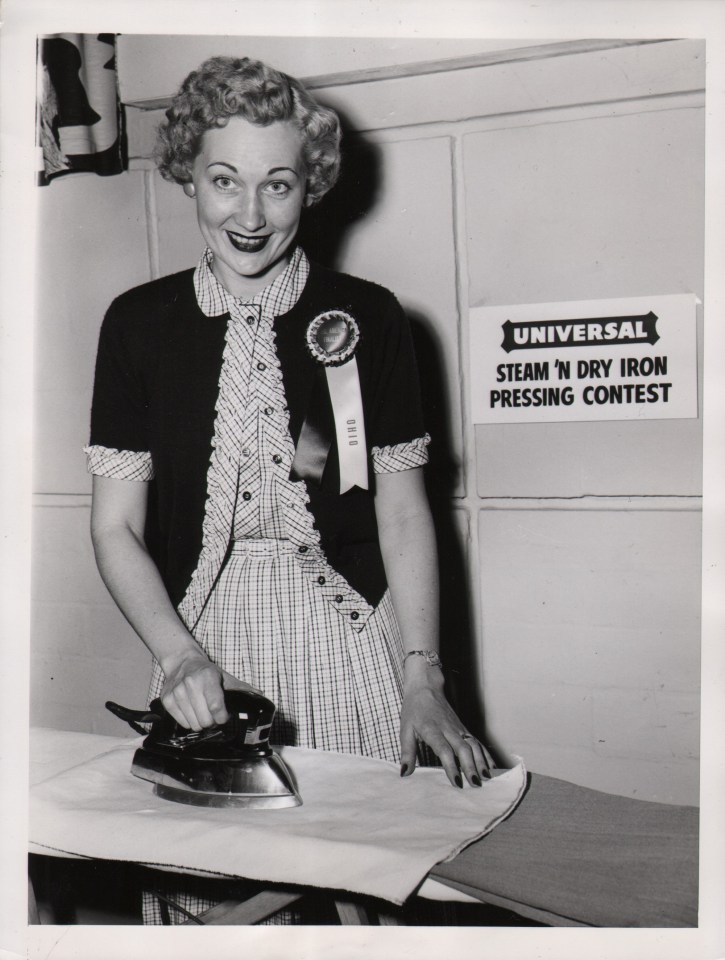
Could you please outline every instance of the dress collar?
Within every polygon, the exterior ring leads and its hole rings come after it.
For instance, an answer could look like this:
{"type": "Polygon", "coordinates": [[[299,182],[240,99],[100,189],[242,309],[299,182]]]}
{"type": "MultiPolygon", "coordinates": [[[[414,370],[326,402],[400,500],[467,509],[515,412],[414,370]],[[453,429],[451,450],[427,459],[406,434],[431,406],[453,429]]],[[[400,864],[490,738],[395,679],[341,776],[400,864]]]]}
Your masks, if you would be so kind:
{"type": "Polygon", "coordinates": [[[198,304],[203,313],[209,317],[230,313],[244,305],[257,305],[262,313],[271,316],[279,316],[291,310],[301,295],[309,274],[309,261],[301,247],[297,246],[288,265],[283,272],[259,293],[250,298],[237,298],[227,291],[212,272],[213,253],[207,246],[194,272],[194,286],[198,304]]]}

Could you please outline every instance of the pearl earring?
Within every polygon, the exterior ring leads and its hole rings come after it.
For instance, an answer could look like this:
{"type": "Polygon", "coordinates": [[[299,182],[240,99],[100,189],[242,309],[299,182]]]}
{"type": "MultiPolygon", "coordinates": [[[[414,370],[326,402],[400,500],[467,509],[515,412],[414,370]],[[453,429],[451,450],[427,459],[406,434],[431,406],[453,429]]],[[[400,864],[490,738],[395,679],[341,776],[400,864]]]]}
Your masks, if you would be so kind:
{"type": "Polygon", "coordinates": [[[189,182],[183,184],[183,190],[186,196],[190,198],[194,198],[196,193],[194,184],[189,182]]]}

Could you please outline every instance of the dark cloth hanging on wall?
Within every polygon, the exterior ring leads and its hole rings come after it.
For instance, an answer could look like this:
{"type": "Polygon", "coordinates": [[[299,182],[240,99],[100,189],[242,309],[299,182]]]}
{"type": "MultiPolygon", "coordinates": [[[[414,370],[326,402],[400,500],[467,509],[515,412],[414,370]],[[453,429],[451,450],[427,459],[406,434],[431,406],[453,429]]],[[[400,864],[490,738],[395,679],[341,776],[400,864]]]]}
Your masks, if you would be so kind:
{"type": "Polygon", "coordinates": [[[38,45],[37,123],[39,155],[38,183],[42,185],[59,176],[75,172],[94,172],[103,176],[121,173],[127,165],[123,112],[119,101],[116,67],[116,39],[114,34],[56,34],[39,38],[38,45]]]}

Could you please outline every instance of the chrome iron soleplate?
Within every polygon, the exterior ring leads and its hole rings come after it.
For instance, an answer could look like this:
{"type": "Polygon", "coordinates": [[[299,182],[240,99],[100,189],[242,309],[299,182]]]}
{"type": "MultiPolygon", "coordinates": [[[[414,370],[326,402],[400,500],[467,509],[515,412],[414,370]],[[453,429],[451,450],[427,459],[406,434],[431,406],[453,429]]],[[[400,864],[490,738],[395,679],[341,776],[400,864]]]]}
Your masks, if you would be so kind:
{"type": "Polygon", "coordinates": [[[155,781],[154,788],[154,793],[162,799],[195,806],[214,807],[261,808],[269,809],[291,807],[301,805],[302,801],[297,794],[271,796],[212,793],[206,793],[173,786],[155,781]]]}
{"type": "Polygon", "coordinates": [[[281,808],[301,805],[302,801],[290,772],[280,757],[274,753],[267,757],[257,757],[247,760],[213,760],[193,758],[176,759],[151,753],[140,747],[134,755],[131,771],[135,776],[155,783],[155,794],[164,799],[196,806],[220,807],[281,808]]]}

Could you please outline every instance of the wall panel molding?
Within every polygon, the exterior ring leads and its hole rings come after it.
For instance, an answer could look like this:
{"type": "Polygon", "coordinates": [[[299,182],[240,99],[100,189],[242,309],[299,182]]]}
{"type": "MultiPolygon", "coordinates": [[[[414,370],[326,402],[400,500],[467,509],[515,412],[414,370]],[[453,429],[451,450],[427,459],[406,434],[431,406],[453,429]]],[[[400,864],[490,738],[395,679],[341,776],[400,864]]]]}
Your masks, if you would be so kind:
{"type": "MultiPolygon", "coordinates": [[[[527,46],[463,56],[334,72],[300,78],[307,89],[311,90],[378,82],[409,77],[455,72],[502,64],[530,62],[581,53],[587,53],[655,43],[671,43],[673,40],[605,39],[584,39],[571,41],[561,41],[535,46],[527,46]]],[[[127,100],[126,105],[145,110],[166,110],[171,103],[172,95],[166,93],[158,96],[127,100]]]]}
{"type": "MultiPolygon", "coordinates": [[[[640,112],[643,101],[648,103],[645,109],[661,109],[660,100],[671,106],[667,98],[689,96],[693,105],[702,105],[704,88],[704,43],[698,40],[647,41],[607,41],[608,47],[586,49],[574,41],[555,55],[541,56],[542,47],[530,48],[526,58],[502,60],[500,52],[496,62],[473,64],[464,57],[465,67],[450,59],[434,65],[419,64],[404,75],[381,76],[358,82],[351,73],[337,83],[318,88],[320,101],[339,110],[359,133],[414,127],[428,127],[437,123],[501,122],[510,117],[530,123],[555,110],[599,111],[606,114],[631,102],[630,112],[640,112]]],[[[150,157],[158,124],[162,119],[170,98],[157,98],[126,104],[130,157],[150,157]]]]}
{"type": "Polygon", "coordinates": [[[506,510],[510,511],[525,510],[549,511],[650,512],[654,511],[671,512],[693,512],[698,513],[702,511],[702,498],[691,496],[589,496],[527,498],[521,497],[481,497],[476,500],[476,505],[480,510],[499,511],[506,510]]]}
{"type": "MultiPolygon", "coordinates": [[[[455,509],[467,512],[466,507],[484,510],[530,510],[535,508],[543,510],[658,511],[670,512],[675,511],[702,512],[702,498],[689,496],[579,496],[575,497],[550,497],[536,498],[514,497],[489,497],[461,498],[455,501],[455,509]]],[[[90,509],[92,500],[91,494],[35,493],[32,502],[33,508],[73,508],[90,509]]]]}

